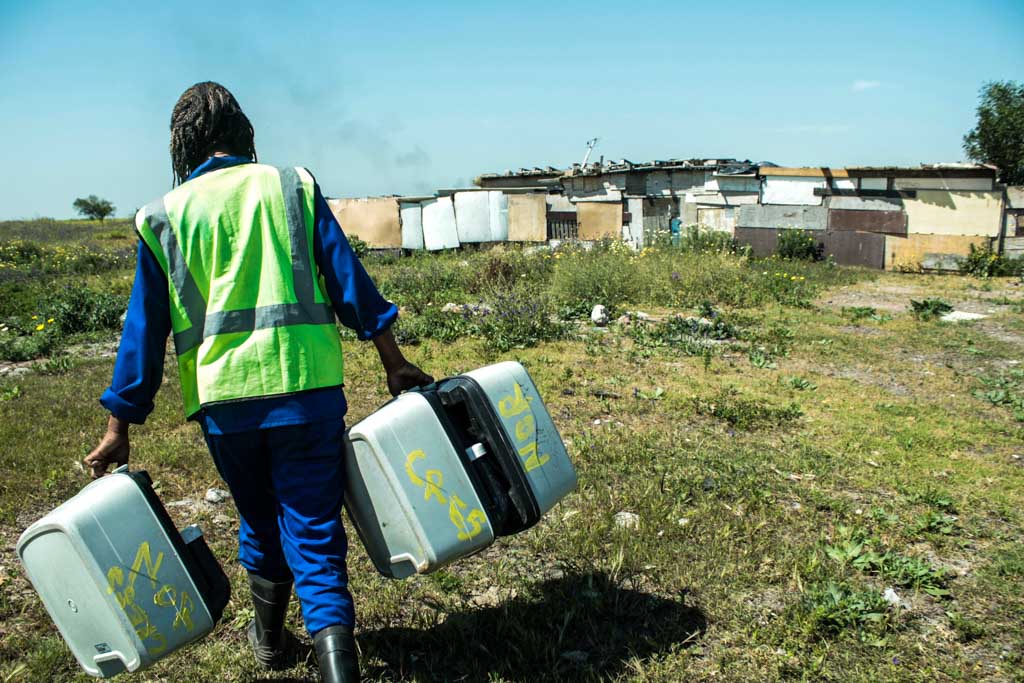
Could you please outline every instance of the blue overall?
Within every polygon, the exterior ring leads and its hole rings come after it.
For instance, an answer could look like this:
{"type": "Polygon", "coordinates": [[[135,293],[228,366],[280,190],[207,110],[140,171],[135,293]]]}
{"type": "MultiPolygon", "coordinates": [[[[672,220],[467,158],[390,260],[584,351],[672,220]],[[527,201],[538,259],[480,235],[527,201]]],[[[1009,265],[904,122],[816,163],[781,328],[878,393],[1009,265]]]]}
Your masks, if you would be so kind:
{"type": "MultiPolygon", "coordinates": [[[[354,625],[354,609],[345,566],[347,542],[340,516],[344,490],[342,437],[347,406],[342,388],[332,388],[207,406],[193,417],[200,423],[215,464],[231,492],[240,517],[239,560],[247,570],[275,582],[293,576],[306,627],[311,635],[331,625],[354,625]]],[[[134,282],[111,384],[99,400],[114,416],[141,425],[153,409],[153,400],[161,384],[167,340],[171,327],[167,280],[151,250],[140,239],[134,282]]],[[[367,341],[387,330],[397,317],[397,307],[383,299],[362,267],[317,186],[315,193],[314,258],[340,323],[355,331],[359,338],[367,341]]],[[[250,160],[239,157],[213,157],[193,172],[191,178],[250,160]]]]}

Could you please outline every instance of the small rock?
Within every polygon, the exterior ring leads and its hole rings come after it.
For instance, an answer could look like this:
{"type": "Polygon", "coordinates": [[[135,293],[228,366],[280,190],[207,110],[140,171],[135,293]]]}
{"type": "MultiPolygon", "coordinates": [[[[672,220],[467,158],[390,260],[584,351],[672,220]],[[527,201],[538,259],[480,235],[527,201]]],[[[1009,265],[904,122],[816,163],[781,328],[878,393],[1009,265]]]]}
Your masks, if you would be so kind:
{"type": "Polygon", "coordinates": [[[706,476],[702,482],[702,489],[705,491],[712,491],[718,487],[717,483],[714,478],[710,476],[706,476]]]}
{"type": "Polygon", "coordinates": [[[682,517],[677,520],[677,525],[681,527],[685,527],[686,526],[690,523],[690,519],[686,517],[682,517]]]}
{"type": "Polygon", "coordinates": [[[205,500],[210,503],[215,504],[220,504],[231,497],[229,492],[225,490],[217,488],[209,488],[205,495],[205,500]]]}
{"type": "Polygon", "coordinates": [[[234,521],[228,516],[224,514],[218,514],[213,517],[214,524],[221,526],[230,526],[234,521]]]}
{"type": "Polygon", "coordinates": [[[908,606],[900,597],[893,587],[887,587],[882,596],[884,600],[895,607],[907,608],[908,606]]]}
{"type": "Polygon", "coordinates": [[[462,308],[461,306],[454,303],[449,302],[444,305],[441,309],[441,313],[454,313],[461,312],[462,308]]]}
{"type": "Polygon", "coordinates": [[[801,503],[797,502],[793,502],[790,507],[794,511],[798,511],[802,509],[802,507],[801,503]]]}
{"type": "Polygon", "coordinates": [[[498,587],[491,585],[484,593],[474,596],[469,601],[471,605],[481,607],[492,607],[498,605],[500,602],[500,596],[498,587]]]}
{"type": "Polygon", "coordinates": [[[609,320],[609,316],[606,307],[603,305],[598,304],[593,307],[591,314],[591,320],[595,325],[604,326],[608,324],[609,320]]]}
{"type": "Polygon", "coordinates": [[[616,320],[617,324],[622,325],[627,325],[631,322],[631,318],[629,314],[624,314],[616,320]]]}
{"type": "Polygon", "coordinates": [[[564,659],[575,664],[580,665],[585,664],[589,657],[587,652],[576,650],[573,650],[560,653],[560,658],[564,659]]]}
{"type": "Polygon", "coordinates": [[[651,320],[651,316],[646,313],[641,311],[637,311],[630,314],[632,318],[641,321],[647,321],[651,320]]]}
{"type": "Polygon", "coordinates": [[[557,568],[553,568],[546,573],[546,578],[550,580],[559,580],[565,578],[565,572],[561,569],[557,568]]]}
{"type": "Polygon", "coordinates": [[[6,377],[14,378],[23,376],[29,374],[31,371],[29,367],[23,366],[15,367],[9,370],[6,377]]]}
{"type": "Polygon", "coordinates": [[[625,511],[622,511],[615,514],[614,519],[615,525],[621,528],[634,529],[639,528],[640,522],[640,516],[634,513],[625,511]]]}
{"type": "Polygon", "coordinates": [[[594,426],[600,426],[601,422],[601,420],[599,419],[595,419],[593,423],[594,426]]]}
{"type": "Polygon", "coordinates": [[[192,508],[196,506],[196,501],[189,498],[183,499],[169,502],[164,504],[166,508],[167,507],[181,507],[192,508]]]}

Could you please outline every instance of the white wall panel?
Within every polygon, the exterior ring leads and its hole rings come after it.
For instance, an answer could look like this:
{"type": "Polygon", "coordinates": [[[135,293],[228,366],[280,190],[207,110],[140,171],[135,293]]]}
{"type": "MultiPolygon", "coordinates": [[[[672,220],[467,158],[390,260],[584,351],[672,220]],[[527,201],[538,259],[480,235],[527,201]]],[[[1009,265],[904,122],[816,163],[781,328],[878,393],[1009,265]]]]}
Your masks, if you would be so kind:
{"type": "Polygon", "coordinates": [[[422,204],[422,220],[424,241],[426,249],[433,251],[452,248],[456,248],[460,246],[453,203],[451,197],[444,197],[434,200],[428,200],[422,204]]]}

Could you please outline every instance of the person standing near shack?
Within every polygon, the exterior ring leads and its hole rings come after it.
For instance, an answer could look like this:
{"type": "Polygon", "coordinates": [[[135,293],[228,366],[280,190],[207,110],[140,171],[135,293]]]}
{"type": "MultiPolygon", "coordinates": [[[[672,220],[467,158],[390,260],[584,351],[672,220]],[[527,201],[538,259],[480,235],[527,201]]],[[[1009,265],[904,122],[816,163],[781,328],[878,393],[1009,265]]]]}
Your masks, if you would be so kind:
{"type": "Polygon", "coordinates": [[[258,661],[265,666],[281,665],[288,641],[285,620],[293,584],[317,654],[322,682],[349,683],[360,679],[353,632],[354,610],[345,563],[347,542],[340,515],[343,499],[343,420],[347,407],[343,389],[343,357],[334,316],[378,349],[391,395],[434,381],[402,356],[390,329],[399,311],[383,299],[353,252],[311,174],[303,168],[277,168],[257,163],[252,125],[231,93],[219,84],[204,81],[186,90],[172,110],[170,149],[176,188],[139,211],[135,221],[140,238],[136,274],[111,384],[99,401],[110,413],[106,435],[84,461],[96,478],[129,459],[128,425],[144,423],[162,379],[166,339],[173,332],[186,417],[199,423],[217,468],[231,492],[240,517],[239,560],[248,572],[255,614],[248,635],[258,661]]]}

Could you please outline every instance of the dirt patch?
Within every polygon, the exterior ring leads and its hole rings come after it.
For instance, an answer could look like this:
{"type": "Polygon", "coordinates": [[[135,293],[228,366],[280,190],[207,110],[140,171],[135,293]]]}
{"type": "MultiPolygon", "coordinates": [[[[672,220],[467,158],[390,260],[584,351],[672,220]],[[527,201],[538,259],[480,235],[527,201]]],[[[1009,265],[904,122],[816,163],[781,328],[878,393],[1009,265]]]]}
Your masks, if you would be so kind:
{"type": "Polygon", "coordinates": [[[894,377],[883,375],[875,371],[861,367],[852,366],[842,367],[829,366],[823,369],[824,374],[834,378],[851,380],[859,383],[878,387],[893,395],[900,396],[909,396],[912,392],[908,387],[896,381],[894,377]]]}

